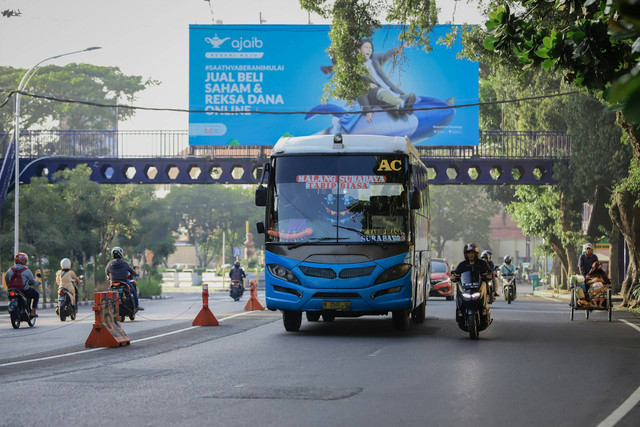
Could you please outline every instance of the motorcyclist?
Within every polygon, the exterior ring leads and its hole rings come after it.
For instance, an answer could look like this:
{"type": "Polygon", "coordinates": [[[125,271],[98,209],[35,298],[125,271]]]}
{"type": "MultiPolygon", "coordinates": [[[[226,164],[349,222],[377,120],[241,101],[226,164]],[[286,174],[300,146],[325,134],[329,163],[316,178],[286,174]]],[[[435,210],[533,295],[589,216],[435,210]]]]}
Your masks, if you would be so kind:
{"type": "Polygon", "coordinates": [[[481,254],[480,258],[484,260],[488,264],[491,271],[491,283],[493,292],[493,296],[499,296],[497,290],[498,289],[497,282],[496,268],[494,262],[491,260],[492,256],[492,250],[484,250],[481,254]]]}
{"type": "Polygon", "coordinates": [[[145,309],[139,306],[138,295],[136,286],[128,279],[130,274],[131,277],[137,277],[138,273],[125,261],[122,259],[123,251],[121,247],[114,247],[111,252],[113,259],[109,262],[105,268],[106,275],[110,280],[112,282],[117,282],[126,283],[129,287],[133,297],[136,311],[140,310],[141,311],[145,309]]]}
{"type": "Polygon", "coordinates": [[[30,317],[38,317],[36,310],[39,299],[39,292],[34,288],[38,283],[30,269],[27,267],[28,261],[28,257],[26,253],[20,252],[15,255],[15,265],[8,270],[5,275],[5,280],[8,288],[12,288],[21,291],[27,298],[27,303],[30,310],[30,317]],[[21,280],[14,279],[13,284],[11,279],[14,275],[19,273],[21,280]]]}
{"type": "Polygon", "coordinates": [[[229,272],[229,278],[233,281],[239,281],[240,283],[240,292],[241,294],[245,291],[244,284],[244,278],[246,278],[246,275],[244,271],[241,267],[241,263],[237,260],[234,264],[234,268],[232,268],[229,272]]]}
{"type": "MultiPolygon", "coordinates": [[[[485,313],[488,308],[487,285],[491,275],[492,274],[488,263],[478,257],[478,248],[476,244],[472,243],[469,243],[464,246],[464,254],[465,260],[459,263],[452,272],[452,281],[456,282],[459,281],[463,272],[470,271],[473,276],[479,276],[482,281],[482,286],[485,290],[483,298],[483,305],[485,313]]],[[[457,304],[458,312],[461,305],[461,295],[458,293],[457,300],[457,304]]],[[[457,313],[461,316],[462,313],[457,313]]]]}
{"type": "MultiPolygon", "coordinates": [[[[499,268],[500,274],[502,277],[506,276],[511,277],[515,275],[517,271],[517,267],[512,263],[512,259],[510,255],[505,255],[503,259],[503,264],[499,268]]],[[[515,279],[513,283],[514,289],[514,300],[517,294],[516,282],[515,279]]]]}
{"type": "Polygon", "coordinates": [[[67,290],[71,296],[74,307],[77,309],[77,305],[78,291],[76,285],[82,283],[82,281],[71,268],[71,261],[67,258],[63,258],[60,263],[61,269],[56,274],[56,282],[58,285],[58,292],[63,288],[67,289],[67,290]]]}

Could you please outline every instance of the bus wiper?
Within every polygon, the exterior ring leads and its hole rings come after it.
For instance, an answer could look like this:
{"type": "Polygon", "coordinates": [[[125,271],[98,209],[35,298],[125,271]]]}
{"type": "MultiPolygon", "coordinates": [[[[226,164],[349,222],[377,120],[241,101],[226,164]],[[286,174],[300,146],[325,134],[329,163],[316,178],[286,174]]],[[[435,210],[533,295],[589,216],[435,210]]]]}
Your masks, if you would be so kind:
{"type": "MultiPolygon", "coordinates": [[[[354,228],[337,225],[334,224],[333,226],[339,228],[354,232],[361,236],[366,236],[366,235],[362,230],[358,230],[354,228]]],[[[367,240],[365,241],[373,243],[384,249],[386,248],[386,245],[382,242],[377,241],[373,240],[367,240]]]]}
{"type": "Polygon", "coordinates": [[[331,240],[338,240],[349,239],[345,237],[340,238],[325,236],[324,237],[310,238],[309,240],[302,242],[297,243],[287,247],[289,250],[293,249],[309,244],[313,242],[317,242],[331,240]]]}

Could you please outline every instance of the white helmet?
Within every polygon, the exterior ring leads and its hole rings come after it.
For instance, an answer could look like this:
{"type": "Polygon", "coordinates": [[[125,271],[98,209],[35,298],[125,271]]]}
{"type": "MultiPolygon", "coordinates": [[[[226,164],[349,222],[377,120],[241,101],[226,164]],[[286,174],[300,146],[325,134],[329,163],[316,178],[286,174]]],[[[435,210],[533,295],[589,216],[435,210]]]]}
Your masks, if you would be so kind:
{"type": "Polygon", "coordinates": [[[61,269],[65,269],[67,270],[71,268],[71,261],[67,258],[63,258],[60,262],[61,269]]]}

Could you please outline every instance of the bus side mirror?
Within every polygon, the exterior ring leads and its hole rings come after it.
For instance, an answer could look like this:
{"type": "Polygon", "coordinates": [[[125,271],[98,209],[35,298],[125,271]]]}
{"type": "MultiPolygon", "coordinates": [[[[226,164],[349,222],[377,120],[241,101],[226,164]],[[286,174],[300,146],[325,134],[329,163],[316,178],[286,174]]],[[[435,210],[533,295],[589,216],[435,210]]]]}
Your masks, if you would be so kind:
{"type": "Polygon", "coordinates": [[[266,206],[267,198],[267,189],[265,186],[261,185],[257,187],[255,195],[255,205],[259,207],[263,207],[266,206]]]}
{"type": "Polygon", "coordinates": [[[257,224],[256,222],[256,227],[258,234],[264,234],[265,232],[265,227],[263,222],[258,222],[257,224]]]}
{"type": "Polygon", "coordinates": [[[420,209],[422,206],[422,201],[421,194],[420,190],[414,187],[410,194],[410,208],[413,209],[420,209]]]}

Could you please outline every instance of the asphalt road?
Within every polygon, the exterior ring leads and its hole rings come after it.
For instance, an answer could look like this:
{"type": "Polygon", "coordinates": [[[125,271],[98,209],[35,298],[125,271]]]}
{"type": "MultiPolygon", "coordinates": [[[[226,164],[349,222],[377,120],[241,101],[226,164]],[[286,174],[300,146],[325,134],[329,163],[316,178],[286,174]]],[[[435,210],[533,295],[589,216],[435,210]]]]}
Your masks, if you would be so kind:
{"type": "Polygon", "coordinates": [[[86,351],[84,343],[94,321],[89,307],[84,307],[76,321],[61,323],[51,310],[43,310],[36,327],[13,330],[6,313],[0,314],[0,388],[2,392],[0,425],[45,425],[61,423],[72,425],[114,425],[317,426],[351,425],[358,426],[459,426],[473,422],[490,426],[597,426],[623,404],[619,426],[635,426],[640,415],[640,405],[623,403],[640,387],[640,332],[621,320],[640,326],[640,322],[625,312],[614,312],[614,320],[608,323],[605,312],[593,313],[588,321],[581,311],[571,323],[567,302],[520,296],[511,306],[500,300],[492,306],[494,323],[473,342],[454,322],[454,302],[436,298],[429,299],[426,322],[399,333],[392,328],[390,317],[337,318],[333,323],[303,321],[300,333],[285,333],[279,312],[243,312],[248,292],[240,303],[219,292],[210,299],[211,308],[221,324],[217,327],[190,327],[201,305],[200,294],[173,294],[171,299],[142,302],[146,309],[134,322],[125,321],[123,327],[133,342],[128,347],[86,351]],[[20,417],[15,405],[31,408],[20,417]]]}

